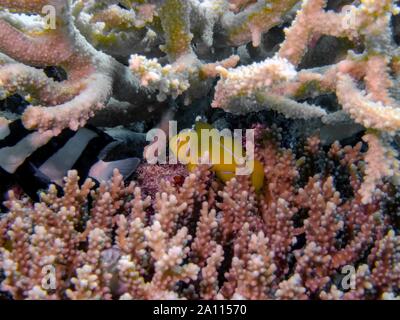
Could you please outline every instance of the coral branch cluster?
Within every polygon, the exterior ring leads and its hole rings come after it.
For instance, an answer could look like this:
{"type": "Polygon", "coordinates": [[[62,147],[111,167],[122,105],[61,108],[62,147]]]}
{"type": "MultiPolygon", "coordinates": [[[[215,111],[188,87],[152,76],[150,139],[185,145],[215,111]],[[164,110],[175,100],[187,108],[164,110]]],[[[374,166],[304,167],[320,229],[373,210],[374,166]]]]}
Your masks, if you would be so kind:
{"type": "Polygon", "coordinates": [[[338,5],[327,10],[327,0],[285,1],[171,0],[161,1],[60,1],[56,0],[28,2],[2,0],[0,4],[1,98],[16,93],[24,95],[31,104],[23,115],[24,124],[29,128],[58,132],[66,127],[76,129],[86,123],[98,110],[106,107],[110,99],[128,103],[136,110],[155,97],[162,101],[169,97],[183,96],[186,104],[210,93],[213,83],[210,79],[220,76],[212,106],[236,113],[243,113],[263,109],[272,109],[294,118],[319,118],[327,122],[334,121],[322,107],[303,101],[321,94],[335,93],[343,111],[355,121],[369,128],[392,132],[399,129],[400,119],[398,104],[399,50],[394,38],[392,19],[399,11],[393,0],[373,1],[348,1],[348,5],[338,5]],[[269,51],[264,61],[236,67],[240,59],[250,56],[245,44],[251,42],[256,47],[262,47],[265,37],[272,29],[291,23],[284,31],[284,39],[278,48],[269,51]],[[328,65],[305,67],[304,57],[318,50],[318,43],[329,36],[348,41],[348,50],[336,54],[328,65]],[[59,83],[39,69],[48,66],[64,67],[68,77],[59,83]],[[45,23],[43,9],[47,5],[54,6],[56,13],[56,28],[51,30],[45,23]]]}
{"type": "Polygon", "coordinates": [[[399,129],[399,119],[397,95],[392,93],[398,83],[398,74],[395,67],[399,52],[391,30],[391,17],[398,13],[398,8],[394,5],[394,1],[363,1],[359,4],[345,6],[338,12],[324,9],[327,1],[321,0],[304,1],[291,26],[285,30],[285,39],[275,57],[266,60],[261,65],[255,64],[230,70],[220,69],[222,78],[216,88],[216,95],[212,106],[242,113],[268,107],[273,108],[277,104],[280,111],[292,118],[291,109],[295,109],[305,117],[313,111],[317,117],[324,117],[323,113],[316,113],[316,109],[305,103],[300,104],[295,101],[325,93],[335,93],[343,109],[347,113],[357,122],[367,127],[388,131],[395,131],[399,129]],[[325,36],[345,38],[363,48],[359,52],[350,49],[345,56],[337,56],[335,64],[308,69],[301,67],[302,58],[315,47],[316,40],[325,36]],[[290,77],[286,77],[285,65],[298,69],[290,77]],[[272,64],[273,69],[265,72],[265,76],[259,77],[257,72],[272,64]],[[271,64],[278,59],[278,63],[271,64]],[[275,73],[280,77],[273,77],[275,73]]]}
{"type": "Polygon", "coordinates": [[[63,196],[53,187],[41,194],[41,202],[34,203],[11,192],[5,205],[10,209],[0,219],[0,268],[4,274],[0,289],[17,299],[200,299],[350,299],[393,298],[399,295],[400,279],[400,238],[398,234],[398,207],[390,203],[399,196],[398,189],[379,173],[385,164],[375,164],[373,159],[380,161],[379,149],[372,134],[363,139],[370,144],[363,149],[361,142],[354,146],[341,147],[337,142],[325,151],[320,145],[318,138],[312,137],[306,143],[299,158],[292,150],[283,148],[277,131],[257,127],[257,157],[264,165],[266,184],[263,190],[256,192],[247,176],[238,176],[224,184],[214,177],[207,165],[200,165],[182,181],[173,178],[158,184],[156,192],[149,195],[135,182],[125,185],[121,176],[116,170],[113,178],[96,188],[90,179],[80,183],[76,172],[71,171],[65,179],[63,196]],[[49,289],[43,286],[43,268],[53,265],[55,286],[49,289]],[[347,269],[353,270],[351,287],[345,278],[347,269]]]}
{"type": "Polygon", "coordinates": [[[76,28],[73,22],[70,1],[55,1],[36,1],[32,3],[27,1],[1,1],[0,30],[0,48],[1,56],[5,58],[0,66],[0,96],[4,98],[15,93],[25,96],[32,104],[25,111],[22,117],[25,126],[30,129],[36,128],[42,131],[51,130],[56,135],[63,129],[67,127],[75,130],[84,125],[94,114],[98,110],[104,108],[111,96],[123,101],[128,101],[135,97],[140,100],[138,92],[138,82],[127,70],[124,66],[111,57],[97,50],[91,45],[87,41],[76,28]],[[41,68],[56,66],[61,67],[67,72],[67,78],[60,82],[48,77],[41,68]],[[55,11],[56,24],[54,29],[49,27],[41,17],[45,4],[53,7],[55,11]],[[13,14],[14,10],[22,14],[13,14]]]}

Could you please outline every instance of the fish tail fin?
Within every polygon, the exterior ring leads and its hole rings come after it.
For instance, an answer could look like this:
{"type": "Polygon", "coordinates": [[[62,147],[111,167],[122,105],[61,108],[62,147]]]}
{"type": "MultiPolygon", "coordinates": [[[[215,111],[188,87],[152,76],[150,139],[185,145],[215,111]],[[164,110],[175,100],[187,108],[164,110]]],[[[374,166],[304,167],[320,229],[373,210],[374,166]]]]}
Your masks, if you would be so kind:
{"type": "Polygon", "coordinates": [[[134,173],[138,166],[140,162],[140,158],[129,158],[115,161],[106,162],[102,160],[98,161],[95,165],[92,166],[89,172],[89,177],[93,178],[100,182],[103,181],[107,181],[112,178],[114,170],[117,169],[124,178],[125,180],[129,177],[134,173]]]}

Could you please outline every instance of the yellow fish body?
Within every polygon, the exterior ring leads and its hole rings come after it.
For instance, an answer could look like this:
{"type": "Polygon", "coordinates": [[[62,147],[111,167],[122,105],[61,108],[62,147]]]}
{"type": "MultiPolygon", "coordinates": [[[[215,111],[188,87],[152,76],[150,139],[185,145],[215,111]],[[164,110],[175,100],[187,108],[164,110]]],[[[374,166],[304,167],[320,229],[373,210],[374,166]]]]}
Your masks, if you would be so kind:
{"type": "Polygon", "coordinates": [[[196,122],[194,130],[189,130],[183,131],[170,139],[170,148],[179,162],[187,165],[189,171],[193,171],[195,167],[199,164],[199,159],[203,158],[207,152],[208,153],[211,169],[216,175],[220,179],[224,182],[231,180],[236,175],[238,168],[247,169],[251,177],[252,184],[256,191],[260,190],[264,183],[264,169],[262,163],[257,160],[251,160],[245,159],[242,142],[234,138],[230,135],[226,135],[206,123],[200,122],[196,122]]]}

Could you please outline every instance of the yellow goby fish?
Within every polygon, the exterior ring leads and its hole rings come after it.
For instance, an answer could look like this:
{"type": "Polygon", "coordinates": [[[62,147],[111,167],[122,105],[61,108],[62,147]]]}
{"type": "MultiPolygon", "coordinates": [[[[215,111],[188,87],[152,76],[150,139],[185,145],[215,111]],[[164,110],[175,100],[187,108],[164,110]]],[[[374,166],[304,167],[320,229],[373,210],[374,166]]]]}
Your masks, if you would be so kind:
{"type": "Polygon", "coordinates": [[[247,174],[251,175],[251,182],[256,191],[260,190],[264,183],[264,169],[262,163],[257,160],[247,159],[242,144],[241,140],[233,138],[231,134],[227,134],[214,128],[209,124],[201,122],[196,122],[194,130],[187,130],[181,132],[170,139],[170,149],[180,163],[187,165],[189,171],[193,171],[200,162],[200,161],[208,152],[209,161],[212,170],[221,181],[226,182],[230,180],[238,174],[247,174]]]}

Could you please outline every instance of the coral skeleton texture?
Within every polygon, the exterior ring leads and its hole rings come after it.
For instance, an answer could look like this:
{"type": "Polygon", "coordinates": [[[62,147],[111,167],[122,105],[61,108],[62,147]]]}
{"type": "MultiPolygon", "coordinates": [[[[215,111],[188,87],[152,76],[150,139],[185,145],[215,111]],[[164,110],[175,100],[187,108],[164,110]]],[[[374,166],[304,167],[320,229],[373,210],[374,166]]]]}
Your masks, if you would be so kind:
{"type": "Polygon", "coordinates": [[[369,187],[370,179],[364,179],[366,172],[364,164],[370,154],[361,150],[361,143],[343,148],[336,142],[327,152],[322,149],[317,138],[312,138],[305,144],[304,157],[299,159],[289,150],[279,146],[280,142],[269,135],[272,131],[257,128],[259,140],[257,155],[264,162],[267,185],[263,192],[255,192],[248,177],[243,176],[232,179],[225,186],[215,178],[207,166],[200,166],[192,173],[188,173],[182,185],[163,180],[154,198],[145,195],[138,184],[133,182],[126,186],[121,175],[116,170],[112,180],[96,188],[89,178],[79,186],[77,173],[72,170],[64,180],[64,196],[58,196],[54,186],[41,195],[41,201],[37,203],[11,193],[6,205],[10,211],[0,219],[0,267],[5,271],[1,289],[16,299],[232,299],[354,299],[388,298],[397,296],[400,283],[400,239],[394,230],[398,224],[388,196],[395,192],[389,182],[378,182],[371,200],[366,204],[360,191],[369,187]],[[348,264],[355,267],[357,276],[354,291],[340,287],[341,269],[348,264]],[[53,290],[43,290],[41,268],[52,263],[56,269],[57,287],[53,290]],[[318,169],[318,159],[325,159],[325,167],[318,169]]]}
{"type": "MultiPolygon", "coordinates": [[[[297,120],[305,128],[319,122],[322,132],[331,128],[333,142],[345,126],[361,132],[357,142],[344,147],[338,142],[323,143],[313,135],[299,147],[292,138],[288,144],[279,128],[254,121],[256,136],[256,157],[264,166],[264,187],[256,191],[248,176],[238,176],[223,184],[209,167],[201,164],[191,171],[182,166],[141,165],[130,184],[117,169],[109,181],[80,180],[78,171],[69,171],[60,192],[54,184],[42,192],[37,202],[13,189],[4,204],[8,211],[0,214],[0,295],[18,299],[394,299],[400,297],[400,190],[399,133],[400,127],[400,40],[399,2],[392,0],[76,0],[0,0],[0,142],[9,135],[8,125],[19,118],[24,128],[34,133],[30,147],[42,146],[68,129],[75,131],[92,124],[102,129],[119,126],[133,128],[145,115],[163,113],[167,107],[183,117],[203,103],[208,107],[202,114],[224,114],[215,123],[221,123],[224,118],[270,112],[268,120],[284,118],[287,126],[297,120]],[[55,266],[57,286],[49,291],[43,288],[43,267],[55,266]],[[354,289],[344,288],[342,270],[347,266],[355,267],[354,289]],[[5,102],[18,96],[27,106],[18,112],[7,109],[5,102]],[[327,95],[336,106],[332,110],[317,99],[327,95]]],[[[152,118],[151,126],[163,127],[152,118]]],[[[355,136],[344,132],[345,140],[355,136]]]]}
{"type": "Polygon", "coordinates": [[[33,102],[22,116],[26,128],[37,128],[42,131],[51,130],[56,134],[66,127],[74,129],[84,125],[97,111],[106,107],[111,97],[118,101],[133,103],[132,110],[144,108],[147,96],[155,93],[159,100],[184,95],[187,104],[209,91],[212,84],[208,79],[220,76],[212,106],[240,113],[271,107],[291,117],[322,117],[329,121],[325,111],[317,106],[297,102],[311,94],[307,88],[311,86],[318,92],[335,92],[344,111],[356,121],[367,127],[393,132],[399,128],[400,119],[396,92],[399,50],[392,37],[391,17],[399,12],[393,0],[365,1],[340,7],[337,12],[324,9],[328,1],[320,0],[296,1],[238,1],[211,0],[127,1],[125,5],[119,5],[117,1],[3,1],[0,5],[3,9],[0,16],[1,90],[3,98],[15,92],[25,92],[33,102]],[[211,61],[213,51],[237,47],[251,41],[254,46],[259,46],[263,34],[272,28],[292,19],[292,23],[285,31],[285,39],[276,53],[262,62],[236,67],[240,56],[225,57],[221,62],[211,61]],[[306,69],[298,67],[302,59],[318,38],[323,36],[341,37],[355,42],[363,50],[350,50],[329,66],[306,69]],[[57,83],[35,67],[60,66],[66,70],[69,79],[57,83]],[[53,6],[56,12],[56,29],[48,29],[39,17],[45,4],[53,6]],[[123,65],[129,61],[130,66],[123,65]]]}

